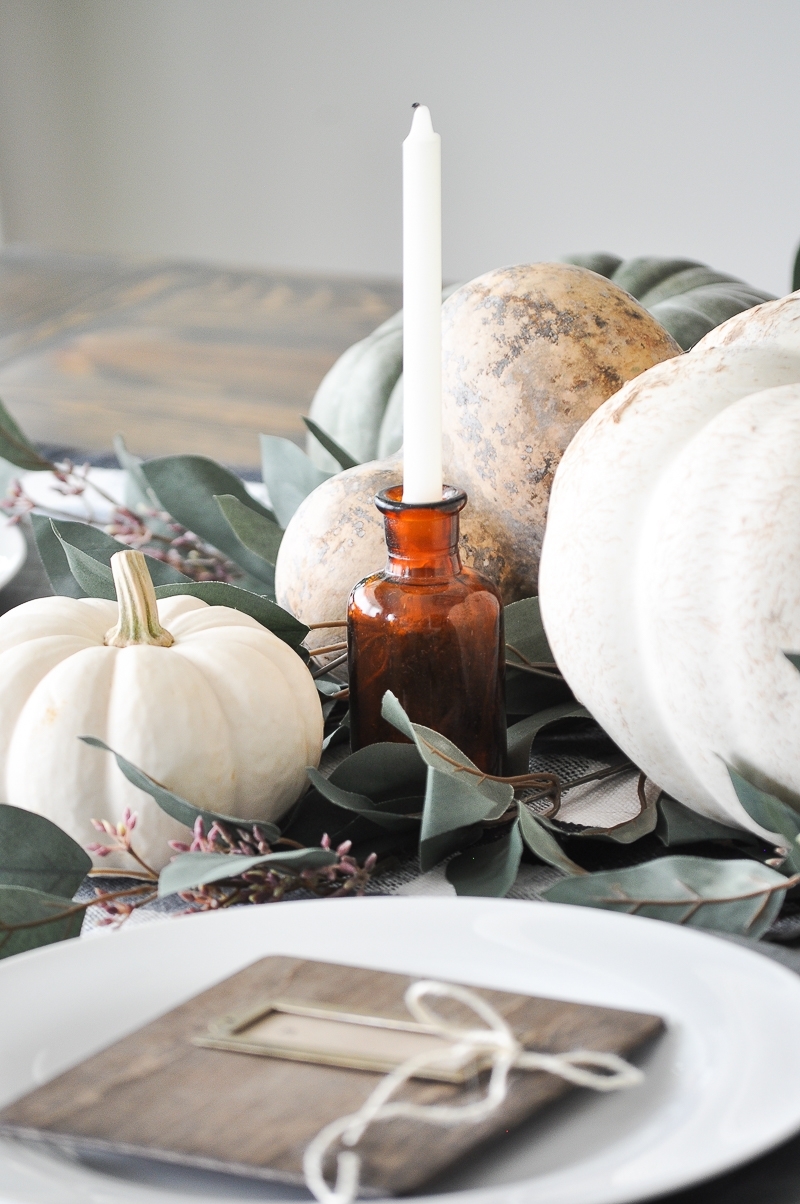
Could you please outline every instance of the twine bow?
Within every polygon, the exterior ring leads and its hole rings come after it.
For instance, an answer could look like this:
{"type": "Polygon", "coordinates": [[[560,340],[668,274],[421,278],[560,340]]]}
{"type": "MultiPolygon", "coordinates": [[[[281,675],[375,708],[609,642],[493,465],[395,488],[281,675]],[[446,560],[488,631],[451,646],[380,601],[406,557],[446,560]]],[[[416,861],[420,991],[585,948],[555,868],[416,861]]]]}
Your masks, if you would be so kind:
{"type": "Polygon", "coordinates": [[[356,1146],[372,1123],[402,1117],[447,1127],[465,1123],[478,1124],[499,1108],[507,1096],[509,1071],[516,1069],[548,1072],[578,1086],[603,1092],[619,1090],[638,1085],[644,1077],[641,1071],[615,1054],[585,1050],[548,1054],[525,1050],[503,1018],[486,1000],[464,987],[430,980],[413,982],[403,996],[412,1016],[450,1042],[449,1046],[411,1056],[382,1079],[358,1111],[335,1120],[323,1128],[304,1150],[303,1166],[306,1185],[321,1204],[352,1204],[358,1195],[361,1159],[349,1149],[338,1153],[336,1184],[331,1189],[322,1173],[326,1155],[337,1139],[350,1148],[356,1146]],[[459,1069],[472,1059],[491,1057],[491,1071],[486,1093],[481,1099],[458,1105],[442,1104],[424,1105],[389,1100],[417,1072],[433,1064],[459,1069]],[[486,1027],[463,1028],[445,1019],[423,1001],[428,996],[458,1000],[485,1022],[486,1027]]]}

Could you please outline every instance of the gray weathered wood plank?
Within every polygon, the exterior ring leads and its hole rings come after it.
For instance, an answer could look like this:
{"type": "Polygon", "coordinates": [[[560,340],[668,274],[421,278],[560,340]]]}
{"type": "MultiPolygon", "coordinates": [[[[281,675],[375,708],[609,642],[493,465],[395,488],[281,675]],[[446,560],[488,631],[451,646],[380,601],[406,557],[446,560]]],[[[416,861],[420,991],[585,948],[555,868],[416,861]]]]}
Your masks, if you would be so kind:
{"type": "Polygon", "coordinates": [[[400,286],[397,282],[214,267],[209,265],[127,260],[10,248],[0,253],[0,396],[31,439],[96,451],[108,449],[114,434],[122,430],[132,450],[144,456],[184,451],[210,455],[233,465],[256,466],[259,431],[301,440],[302,418],[322,377],[344,348],[371,331],[400,305],[400,286]]]}

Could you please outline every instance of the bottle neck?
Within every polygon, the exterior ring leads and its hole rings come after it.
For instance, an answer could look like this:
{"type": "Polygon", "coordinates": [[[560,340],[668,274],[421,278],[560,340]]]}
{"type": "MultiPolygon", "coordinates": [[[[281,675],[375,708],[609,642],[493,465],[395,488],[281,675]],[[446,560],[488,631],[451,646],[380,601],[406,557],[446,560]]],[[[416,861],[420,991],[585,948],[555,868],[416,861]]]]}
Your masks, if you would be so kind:
{"type": "Polygon", "coordinates": [[[466,494],[445,486],[442,502],[418,505],[403,503],[401,497],[403,488],[399,486],[382,492],[375,500],[384,517],[388,559],[386,571],[388,576],[410,580],[429,581],[451,577],[459,573],[462,567],[458,551],[459,531],[459,514],[466,503],[466,494]]]}

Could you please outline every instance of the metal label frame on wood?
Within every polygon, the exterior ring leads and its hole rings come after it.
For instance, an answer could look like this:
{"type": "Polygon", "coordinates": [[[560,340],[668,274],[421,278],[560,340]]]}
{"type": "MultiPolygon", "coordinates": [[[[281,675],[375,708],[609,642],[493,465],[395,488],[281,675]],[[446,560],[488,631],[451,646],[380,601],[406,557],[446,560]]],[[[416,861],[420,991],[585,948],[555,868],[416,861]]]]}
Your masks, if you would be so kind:
{"type": "MultiPolygon", "coordinates": [[[[408,1058],[408,1052],[397,1048],[397,1035],[403,1033],[441,1044],[443,1058],[452,1052],[452,1043],[444,1039],[438,1029],[424,1024],[340,1009],[334,1006],[302,1004],[291,1000],[274,999],[244,1013],[223,1017],[210,1023],[208,1033],[192,1038],[192,1044],[207,1048],[378,1073],[389,1073],[408,1058]],[[356,1048],[344,1049],[331,1042],[327,1047],[314,1042],[291,1044],[254,1031],[272,1016],[291,1016],[299,1020],[330,1022],[363,1030],[382,1030],[388,1039],[383,1050],[370,1052],[360,1051],[356,1048]]],[[[446,1066],[432,1065],[421,1070],[414,1077],[449,1083],[464,1083],[489,1067],[492,1061],[486,1057],[477,1058],[470,1053],[460,1065],[453,1065],[452,1058],[446,1066]]],[[[346,1046],[351,1032],[342,1028],[341,1035],[346,1046]]],[[[315,1026],[309,1027],[309,1039],[315,1026]]]]}

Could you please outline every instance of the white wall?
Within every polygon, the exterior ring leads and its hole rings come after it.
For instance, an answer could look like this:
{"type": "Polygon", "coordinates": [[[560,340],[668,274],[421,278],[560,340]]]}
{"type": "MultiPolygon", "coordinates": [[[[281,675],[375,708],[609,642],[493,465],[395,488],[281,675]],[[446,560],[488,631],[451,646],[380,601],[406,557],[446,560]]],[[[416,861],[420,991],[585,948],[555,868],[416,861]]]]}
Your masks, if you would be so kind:
{"type": "Polygon", "coordinates": [[[800,237],[800,3],[796,0],[0,0],[0,186],[6,239],[68,249],[117,251],[339,272],[398,275],[400,266],[400,147],[415,99],[429,104],[444,141],[445,275],[463,280],[499,264],[594,249],[697,257],[777,293],[788,288],[790,261],[800,237]]]}

